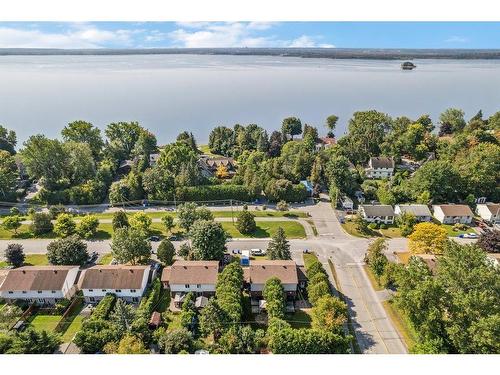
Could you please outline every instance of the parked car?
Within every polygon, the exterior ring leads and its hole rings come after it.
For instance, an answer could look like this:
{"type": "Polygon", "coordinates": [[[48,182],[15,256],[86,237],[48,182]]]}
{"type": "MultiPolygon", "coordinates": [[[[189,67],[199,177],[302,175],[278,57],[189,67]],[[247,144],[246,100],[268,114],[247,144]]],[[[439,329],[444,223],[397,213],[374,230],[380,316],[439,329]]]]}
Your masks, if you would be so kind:
{"type": "Polygon", "coordinates": [[[461,234],[457,237],[461,238],[476,239],[479,237],[476,233],[466,233],[465,234],[461,234]]]}
{"type": "Polygon", "coordinates": [[[266,251],[261,249],[252,249],[250,250],[251,254],[251,255],[256,256],[262,256],[266,255],[266,251]]]}
{"type": "Polygon", "coordinates": [[[149,240],[153,242],[157,242],[160,241],[160,237],[155,235],[152,236],[151,237],[150,235],[149,240]]]}
{"type": "Polygon", "coordinates": [[[171,241],[175,241],[179,240],[179,237],[174,235],[171,235],[171,236],[167,238],[171,241]]]}
{"type": "Polygon", "coordinates": [[[99,256],[100,255],[96,252],[92,252],[89,258],[88,263],[92,264],[96,262],[99,256]]]}
{"type": "Polygon", "coordinates": [[[304,249],[303,252],[305,254],[309,254],[309,249],[304,249]]]}

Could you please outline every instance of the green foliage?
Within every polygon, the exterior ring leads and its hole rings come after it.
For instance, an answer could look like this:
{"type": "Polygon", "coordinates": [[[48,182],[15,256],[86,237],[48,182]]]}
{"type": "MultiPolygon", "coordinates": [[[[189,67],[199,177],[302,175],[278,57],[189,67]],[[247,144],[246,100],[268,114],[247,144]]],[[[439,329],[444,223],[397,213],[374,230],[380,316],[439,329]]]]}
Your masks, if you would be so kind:
{"type": "Polygon", "coordinates": [[[165,239],[163,240],[162,240],[158,247],[157,252],[157,256],[160,261],[165,265],[171,265],[173,262],[175,254],[175,250],[174,246],[171,241],[167,240],[169,239],[165,239]]]}
{"type": "Polygon", "coordinates": [[[203,220],[196,220],[190,229],[189,235],[191,242],[194,258],[198,260],[221,260],[226,250],[226,241],[228,237],[221,224],[213,221],[203,220]]]}
{"type": "Polygon", "coordinates": [[[91,320],[107,319],[114,307],[117,299],[116,295],[108,293],[104,298],[100,300],[96,307],[94,309],[91,316],[91,320]]]}
{"type": "Polygon", "coordinates": [[[377,277],[378,281],[383,274],[385,269],[388,263],[388,260],[384,253],[389,248],[385,239],[379,238],[372,242],[368,247],[367,253],[365,258],[368,265],[373,273],[377,277]]]}
{"type": "Polygon", "coordinates": [[[76,233],[83,238],[88,239],[92,238],[96,235],[99,224],[99,222],[98,218],[94,215],[92,215],[88,214],[82,218],[76,229],[76,233]]]}
{"type": "Polygon", "coordinates": [[[68,299],[64,298],[56,302],[55,307],[56,312],[59,314],[63,314],[70,305],[71,303],[72,302],[68,299]]]}
{"type": "Polygon", "coordinates": [[[143,232],[145,236],[149,233],[152,222],[152,221],[151,217],[144,212],[140,211],[138,212],[133,214],[130,218],[129,223],[131,228],[143,232]]]}
{"type": "MultiPolygon", "coordinates": [[[[17,179],[19,175],[18,170],[15,159],[9,152],[2,149],[0,152],[0,197],[2,201],[14,201],[17,187],[17,179]]],[[[0,149],[2,146],[2,140],[0,137],[0,149]]],[[[0,125],[0,134],[2,129],[0,125]]]]}
{"type": "Polygon", "coordinates": [[[16,235],[19,228],[20,228],[22,224],[22,220],[20,217],[16,215],[17,216],[9,216],[4,218],[1,224],[2,227],[7,230],[12,231],[13,231],[16,235]]]}
{"type": "Polygon", "coordinates": [[[302,133],[302,125],[301,120],[295,117],[288,117],[283,120],[281,129],[281,133],[285,136],[290,135],[293,141],[293,135],[298,135],[302,133]]]}
{"type": "Polygon", "coordinates": [[[187,201],[200,201],[223,200],[232,199],[247,202],[249,202],[255,199],[257,194],[255,194],[245,186],[229,184],[221,184],[217,185],[184,186],[176,188],[176,195],[178,200],[187,201]]]}
{"type": "Polygon", "coordinates": [[[95,314],[95,310],[91,318],[84,321],[82,328],[74,337],[73,341],[80,349],[83,353],[90,354],[94,354],[103,351],[106,344],[119,341],[121,337],[122,333],[115,324],[104,319],[100,318],[94,318],[95,314]]]}
{"type": "Polygon", "coordinates": [[[125,211],[120,210],[113,213],[112,223],[113,231],[115,231],[121,228],[129,227],[130,225],[129,224],[128,217],[125,211]]]}
{"type": "Polygon", "coordinates": [[[141,230],[130,228],[121,228],[114,232],[111,248],[113,256],[119,263],[144,264],[149,261],[151,252],[151,244],[147,239],[141,230]]]}
{"type": "Polygon", "coordinates": [[[226,314],[232,322],[240,322],[243,311],[242,304],[242,296],[241,291],[243,280],[243,270],[238,263],[233,262],[226,266],[223,271],[219,273],[216,285],[216,295],[219,306],[226,314]]]}
{"type": "Polygon", "coordinates": [[[158,344],[160,349],[162,353],[169,354],[177,354],[184,351],[189,352],[193,352],[194,342],[193,337],[191,333],[184,328],[179,329],[167,330],[161,328],[155,334],[158,340],[158,344]]]}
{"type": "Polygon", "coordinates": [[[283,179],[276,180],[272,180],[266,185],[265,192],[266,196],[270,201],[275,202],[283,201],[290,202],[302,202],[306,199],[308,195],[307,190],[304,185],[300,184],[293,185],[289,180],[283,179]]]}
{"type": "Polygon", "coordinates": [[[248,210],[242,210],[238,215],[237,221],[235,225],[239,232],[243,234],[250,234],[256,231],[256,224],[253,213],[252,215],[248,210]]]}
{"type": "Polygon", "coordinates": [[[224,331],[228,328],[229,318],[224,310],[220,307],[218,302],[216,298],[211,298],[208,303],[201,312],[199,321],[200,327],[200,331],[204,337],[205,336],[212,335],[215,341],[217,342],[221,336],[224,331]]]}
{"type": "Polygon", "coordinates": [[[343,325],[347,320],[347,305],[337,297],[326,295],[317,300],[311,311],[312,323],[312,328],[319,331],[324,330],[342,335],[343,329],[343,325]]]}
{"type": "Polygon", "coordinates": [[[70,142],[83,143],[87,144],[90,148],[93,156],[96,161],[99,157],[102,149],[104,145],[101,135],[100,129],[94,126],[90,123],[83,121],[75,121],[69,124],[60,132],[65,142],[70,142]]]}
{"type": "Polygon", "coordinates": [[[57,217],[56,222],[54,226],[54,233],[58,236],[64,238],[72,235],[76,233],[76,224],[74,220],[71,215],[66,213],[62,213],[57,217]]]}
{"type": "Polygon", "coordinates": [[[178,206],[177,209],[179,224],[179,226],[187,231],[189,231],[192,225],[198,220],[213,220],[213,216],[211,212],[205,207],[199,207],[194,203],[185,203],[178,206]]]}
{"type": "Polygon", "coordinates": [[[404,212],[396,218],[396,222],[401,231],[401,233],[404,237],[408,237],[413,231],[415,226],[418,222],[414,214],[408,212],[404,212]]]}
{"type": "Polygon", "coordinates": [[[287,239],[283,228],[279,227],[276,232],[272,237],[270,241],[268,246],[267,253],[269,259],[274,260],[279,259],[283,260],[287,260],[291,259],[290,245],[287,239]]]}
{"type": "Polygon", "coordinates": [[[309,283],[307,289],[309,302],[314,306],[322,297],[327,296],[331,294],[330,288],[328,283],[324,281],[320,281],[316,283],[309,283]]]}
{"type": "Polygon", "coordinates": [[[175,227],[174,220],[173,216],[168,214],[167,214],[163,216],[161,220],[167,231],[167,232],[171,232],[171,230],[175,227]]]}
{"type": "Polygon", "coordinates": [[[225,331],[215,347],[215,353],[226,354],[251,354],[258,353],[259,348],[263,345],[264,337],[265,335],[263,330],[254,330],[248,325],[241,326],[239,325],[234,325],[225,331]]]}
{"type": "Polygon", "coordinates": [[[14,267],[19,267],[23,265],[25,259],[25,255],[23,249],[23,245],[21,244],[8,244],[7,248],[5,250],[4,255],[6,262],[10,265],[14,267]]]}
{"type": "Polygon", "coordinates": [[[273,277],[266,281],[263,291],[263,296],[266,301],[266,310],[269,318],[276,318],[283,319],[285,312],[285,306],[284,289],[279,278],[273,277]]]}
{"type": "Polygon", "coordinates": [[[37,331],[31,328],[28,328],[22,332],[15,333],[11,338],[3,341],[3,353],[8,354],[53,354],[60,344],[61,340],[57,334],[45,331],[37,331]]]}
{"type": "Polygon", "coordinates": [[[50,264],[57,265],[84,265],[87,261],[89,257],[87,250],[87,245],[77,236],[71,236],[66,238],[61,239],[51,242],[47,247],[47,257],[50,264]]]}
{"type": "Polygon", "coordinates": [[[278,211],[287,211],[289,210],[289,206],[287,202],[282,200],[277,203],[276,207],[278,211]]]}

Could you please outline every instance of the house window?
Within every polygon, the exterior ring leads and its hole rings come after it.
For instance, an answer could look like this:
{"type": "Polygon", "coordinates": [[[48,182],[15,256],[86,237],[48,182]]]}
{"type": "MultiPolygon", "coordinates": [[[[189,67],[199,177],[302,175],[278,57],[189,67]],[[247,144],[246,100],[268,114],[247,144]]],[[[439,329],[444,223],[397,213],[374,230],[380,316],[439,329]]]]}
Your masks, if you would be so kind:
{"type": "Polygon", "coordinates": [[[201,288],[201,284],[197,284],[196,286],[197,288],[201,288]]]}
{"type": "Polygon", "coordinates": [[[136,293],[136,290],[135,289],[131,289],[130,292],[132,293],[136,293]]]}
{"type": "Polygon", "coordinates": [[[42,291],[40,290],[36,292],[39,294],[42,294],[42,291]]]}
{"type": "Polygon", "coordinates": [[[13,294],[13,291],[8,291],[8,294],[13,294]]]}
{"type": "Polygon", "coordinates": [[[132,300],[134,303],[138,302],[138,298],[137,297],[133,297],[132,300]]]}
{"type": "Polygon", "coordinates": [[[22,291],[22,294],[27,294],[27,291],[22,291]]]}
{"type": "Polygon", "coordinates": [[[116,289],[116,293],[121,293],[121,289],[116,289]]]}
{"type": "Polygon", "coordinates": [[[57,292],[54,290],[52,290],[51,293],[54,294],[57,292]]]}
{"type": "Polygon", "coordinates": [[[102,292],[106,292],[107,290],[106,289],[102,289],[102,292]]]}
{"type": "Polygon", "coordinates": [[[95,298],[93,297],[91,297],[89,298],[90,302],[94,302],[95,300],[95,298]]]}
{"type": "Polygon", "coordinates": [[[185,284],[185,288],[190,288],[190,284],[185,284]]]}
{"type": "Polygon", "coordinates": [[[93,292],[93,289],[89,289],[89,292],[93,292]]]}

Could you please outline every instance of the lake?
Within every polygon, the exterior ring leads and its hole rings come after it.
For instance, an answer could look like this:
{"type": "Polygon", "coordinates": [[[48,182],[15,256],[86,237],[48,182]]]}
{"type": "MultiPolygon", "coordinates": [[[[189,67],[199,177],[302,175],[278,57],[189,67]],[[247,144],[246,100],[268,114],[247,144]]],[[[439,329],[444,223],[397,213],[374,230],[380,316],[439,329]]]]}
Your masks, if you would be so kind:
{"type": "Polygon", "coordinates": [[[317,126],[325,133],[324,120],[329,114],[337,114],[340,118],[336,134],[342,134],[352,113],[358,110],[376,109],[392,116],[406,115],[415,118],[424,113],[429,113],[435,122],[442,111],[449,107],[462,108],[470,118],[481,108],[486,117],[500,109],[500,60],[415,60],[418,69],[402,72],[399,61],[313,59],[268,56],[152,55],[109,56],[0,56],[0,124],[17,132],[20,145],[30,134],[43,133],[50,137],[57,137],[68,122],[79,119],[89,121],[103,129],[109,122],[126,121],[138,121],[157,135],[160,144],[172,141],[180,131],[191,130],[200,144],[206,142],[213,126],[256,123],[270,130],[279,128],[284,117],[297,116],[305,123],[317,126]]]}

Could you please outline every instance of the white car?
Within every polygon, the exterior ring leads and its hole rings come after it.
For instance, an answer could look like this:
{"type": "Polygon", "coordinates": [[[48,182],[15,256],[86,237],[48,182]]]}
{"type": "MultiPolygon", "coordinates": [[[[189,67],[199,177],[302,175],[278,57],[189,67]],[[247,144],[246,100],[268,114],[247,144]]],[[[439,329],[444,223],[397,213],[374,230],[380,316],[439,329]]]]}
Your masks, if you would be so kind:
{"type": "Polygon", "coordinates": [[[251,255],[256,256],[262,256],[266,255],[266,251],[261,249],[252,249],[250,250],[251,254],[251,255]]]}
{"type": "Polygon", "coordinates": [[[475,233],[466,233],[464,234],[463,234],[462,238],[477,239],[478,237],[479,236],[475,233]]]}

